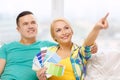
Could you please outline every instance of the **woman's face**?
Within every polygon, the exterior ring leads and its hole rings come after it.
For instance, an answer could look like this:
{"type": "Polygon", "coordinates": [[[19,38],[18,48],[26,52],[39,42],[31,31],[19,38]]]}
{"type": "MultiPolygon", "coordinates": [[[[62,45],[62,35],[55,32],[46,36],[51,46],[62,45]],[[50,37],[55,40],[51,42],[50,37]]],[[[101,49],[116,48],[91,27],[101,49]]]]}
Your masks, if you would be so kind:
{"type": "Polygon", "coordinates": [[[54,38],[59,44],[67,43],[71,42],[71,37],[72,39],[73,32],[69,24],[64,21],[56,21],[53,26],[53,30],[54,38]]]}

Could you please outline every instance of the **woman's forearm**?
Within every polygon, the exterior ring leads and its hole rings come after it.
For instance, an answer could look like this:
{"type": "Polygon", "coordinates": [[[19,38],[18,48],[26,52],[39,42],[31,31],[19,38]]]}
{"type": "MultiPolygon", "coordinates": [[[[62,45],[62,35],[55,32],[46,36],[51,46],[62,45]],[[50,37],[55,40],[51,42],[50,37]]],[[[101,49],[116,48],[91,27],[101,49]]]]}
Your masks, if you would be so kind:
{"type": "Polygon", "coordinates": [[[98,29],[93,29],[89,34],[85,40],[83,45],[85,46],[89,46],[93,45],[96,39],[99,34],[100,30],[98,29]]]}

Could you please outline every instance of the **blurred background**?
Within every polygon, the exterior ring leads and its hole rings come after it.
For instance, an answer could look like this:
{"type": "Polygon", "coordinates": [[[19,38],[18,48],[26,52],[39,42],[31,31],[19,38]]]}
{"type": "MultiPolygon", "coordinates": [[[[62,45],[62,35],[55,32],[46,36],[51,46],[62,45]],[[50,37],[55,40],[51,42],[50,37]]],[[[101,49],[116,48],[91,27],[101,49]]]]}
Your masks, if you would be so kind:
{"type": "Polygon", "coordinates": [[[55,18],[60,17],[64,17],[68,19],[71,24],[74,31],[73,42],[78,43],[76,44],[82,45],[82,44],[84,40],[87,36],[90,31],[93,27],[96,22],[108,12],[111,14],[107,17],[109,24],[109,29],[101,31],[100,35],[96,41],[99,47],[99,50],[103,49],[106,50],[119,50],[120,48],[120,9],[119,11],[120,5],[120,0],[78,0],[0,0],[0,42],[1,46],[3,43],[8,43],[12,41],[18,41],[20,38],[20,36],[16,29],[16,18],[19,13],[25,10],[28,10],[33,12],[37,19],[39,26],[39,33],[37,39],[40,40],[48,40],[53,41],[50,35],[50,31],[49,30],[51,21],[55,18]]]}

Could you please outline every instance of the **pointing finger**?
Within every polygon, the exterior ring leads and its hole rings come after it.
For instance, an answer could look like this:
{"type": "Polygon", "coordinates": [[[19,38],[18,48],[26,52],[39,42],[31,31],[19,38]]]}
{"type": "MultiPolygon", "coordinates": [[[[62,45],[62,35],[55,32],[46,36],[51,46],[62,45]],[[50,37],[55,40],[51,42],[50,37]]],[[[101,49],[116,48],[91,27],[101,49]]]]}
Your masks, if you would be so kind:
{"type": "Polygon", "coordinates": [[[109,14],[108,12],[103,18],[105,20],[106,20],[109,14]]]}

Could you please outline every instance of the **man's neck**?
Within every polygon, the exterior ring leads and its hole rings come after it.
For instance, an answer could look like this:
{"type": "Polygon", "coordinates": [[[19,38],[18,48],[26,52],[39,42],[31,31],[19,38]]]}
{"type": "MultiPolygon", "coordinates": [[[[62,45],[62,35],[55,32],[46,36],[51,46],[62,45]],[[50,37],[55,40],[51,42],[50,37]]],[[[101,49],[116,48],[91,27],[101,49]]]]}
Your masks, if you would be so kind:
{"type": "Polygon", "coordinates": [[[29,45],[37,41],[35,40],[37,39],[22,39],[21,38],[20,43],[27,45],[29,45]]]}

